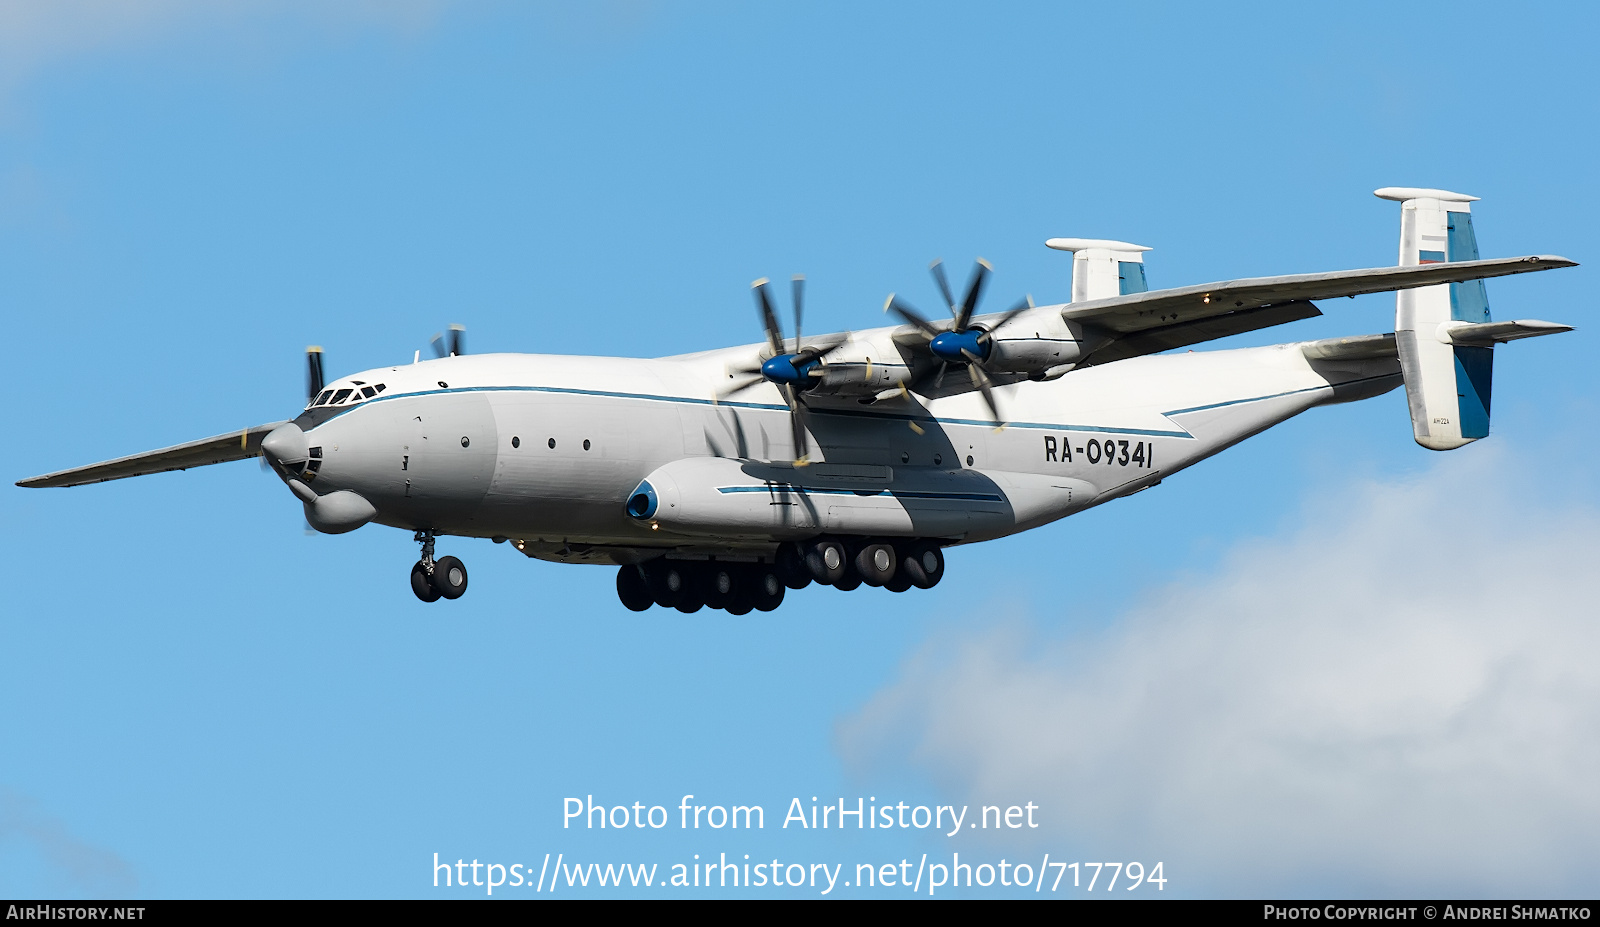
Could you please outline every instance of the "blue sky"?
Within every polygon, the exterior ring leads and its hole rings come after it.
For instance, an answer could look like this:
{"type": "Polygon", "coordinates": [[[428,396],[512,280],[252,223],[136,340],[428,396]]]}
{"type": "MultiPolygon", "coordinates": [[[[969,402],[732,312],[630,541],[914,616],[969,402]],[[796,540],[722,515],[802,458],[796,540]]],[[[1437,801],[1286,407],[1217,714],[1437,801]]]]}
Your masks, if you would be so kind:
{"type": "MultiPolygon", "coordinates": [[[[415,546],[388,528],[312,537],[284,487],[248,462],[69,490],[19,490],[14,479],[291,416],[302,400],[304,346],[323,344],[331,375],[404,360],[449,322],[465,323],[470,350],[659,356],[758,339],[748,281],[808,274],[808,331],[870,327],[889,290],[931,305],[928,260],[994,262],[993,300],[1067,298],[1071,259],[1042,246],[1049,236],[1111,237],[1145,243],[1151,286],[1393,263],[1398,210],[1370,195],[1380,185],[1427,185],[1473,193],[1483,254],[1596,255],[1594,11],[1578,4],[1517,18],[1492,5],[1299,7],[595,4],[29,4],[0,1],[0,306],[12,337],[0,508],[11,593],[0,620],[0,893],[19,896],[432,897],[431,856],[539,864],[546,852],[598,863],[743,856],[850,863],[942,854],[1166,861],[1168,895],[1595,894],[1599,704],[1594,595],[1596,400],[1587,267],[1490,283],[1496,317],[1565,320],[1580,331],[1500,350],[1491,439],[1446,456],[1412,444],[1402,395],[1310,412],[1146,493],[1021,536],[951,553],[948,579],[927,594],[806,589],[771,617],[629,613],[614,601],[611,570],[541,564],[483,540],[442,542],[472,568],[471,593],[445,608],[420,605],[405,585],[415,546]],[[1042,805],[1045,828],[996,839],[777,830],[790,798],[1042,805]],[[769,829],[755,835],[562,830],[562,798],[675,807],[687,792],[708,803],[764,805],[769,829]],[[1073,713],[1119,718],[1114,736],[1073,713]]],[[[1220,347],[1388,330],[1392,297],[1325,303],[1325,317],[1232,340],[1220,347]]]]}

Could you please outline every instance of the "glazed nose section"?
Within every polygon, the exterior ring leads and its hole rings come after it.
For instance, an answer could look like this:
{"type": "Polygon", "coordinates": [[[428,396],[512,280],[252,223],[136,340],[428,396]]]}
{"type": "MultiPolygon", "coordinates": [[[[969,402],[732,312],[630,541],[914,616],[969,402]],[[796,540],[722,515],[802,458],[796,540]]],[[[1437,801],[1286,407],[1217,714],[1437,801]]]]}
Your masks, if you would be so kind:
{"type": "Polygon", "coordinates": [[[294,423],[286,423],[273,430],[261,441],[261,451],[270,462],[277,464],[280,471],[303,464],[309,459],[309,449],[306,434],[294,423]]]}

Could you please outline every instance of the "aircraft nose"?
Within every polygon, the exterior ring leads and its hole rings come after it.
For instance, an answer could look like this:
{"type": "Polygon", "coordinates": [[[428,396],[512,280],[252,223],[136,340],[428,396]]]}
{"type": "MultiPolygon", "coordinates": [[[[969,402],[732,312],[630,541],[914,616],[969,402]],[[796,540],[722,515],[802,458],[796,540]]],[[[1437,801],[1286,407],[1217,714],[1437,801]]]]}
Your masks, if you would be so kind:
{"type": "Polygon", "coordinates": [[[309,450],[306,435],[298,426],[292,423],[286,423],[271,431],[262,441],[260,445],[262,453],[282,467],[305,462],[308,458],[309,450]]]}

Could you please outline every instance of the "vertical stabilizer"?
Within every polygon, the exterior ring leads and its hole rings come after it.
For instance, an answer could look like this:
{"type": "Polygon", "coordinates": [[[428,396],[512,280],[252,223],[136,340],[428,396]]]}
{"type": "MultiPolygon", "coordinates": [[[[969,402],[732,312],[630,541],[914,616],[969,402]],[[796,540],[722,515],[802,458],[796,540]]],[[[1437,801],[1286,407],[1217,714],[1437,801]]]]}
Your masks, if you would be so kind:
{"type": "Polygon", "coordinates": [[[1049,248],[1074,253],[1071,302],[1076,303],[1147,291],[1142,254],[1152,249],[1145,246],[1109,240],[1066,238],[1054,238],[1045,242],[1049,248]]]}
{"type": "MultiPolygon", "coordinates": [[[[1421,446],[1435,450],[1451,450],[1486,436],[1489,431],[1493,354],[1492,345],[1453,344],[1448,333],[1453,326],[1490,322],[1490,312],[1482,279],[1397,291],[1395,332],[1415,437],[1421,446]]],[[[1399,264],[1403,266],[1479,259],[1469,205],[1478,198],[1442,190],[1392,187],[1375,190],[1376,197],[1402,202],[1399,264]]]]}

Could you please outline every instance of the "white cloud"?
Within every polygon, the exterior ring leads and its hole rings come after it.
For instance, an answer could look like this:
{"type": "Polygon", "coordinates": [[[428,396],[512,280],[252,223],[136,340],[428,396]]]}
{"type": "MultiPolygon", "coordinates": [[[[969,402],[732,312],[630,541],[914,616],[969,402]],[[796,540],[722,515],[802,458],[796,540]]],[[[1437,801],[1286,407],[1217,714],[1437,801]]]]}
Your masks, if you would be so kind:
{"type": "Polygon", "coordinates": [[[1241,546],[1215,574],[1162,589],[1099,635],[1045,642],[1021,626],[934,641],[904,667],[902,675],[839,727],[846,761],[870,776],[907,763],[968,800],[1039,801],[1053,827],[1046,841],[1105,859],[1166,859],[1171,888],[1219,894],[1592,895],[1600,884],[1600,612],[1594,585],[1600,553],[1600,518],[1587,506],[1527,509],[1519,491],[1549,475],[1486,446],[1440,460],[1424,479],[1402,484],[1347,486],[1327,493],[1292,536],[1241,546]]]}
{"type": "Polygon", "coordinates": [[[196,28],[232,30],[240,34],[270,18],[291,17],[302,19],[309,25],[328,27],[374,26],[412,33],[431,24],[445,5],[444,0],[305,0],[298,2],[268,2],[264,0],[225,3],[197,0],[0,0],[0,86],[9,85],[49,64],[93,54],[145,46],[196,28]]]}
{"type": "Polygon", "coordinates": [[[39,855],[52,871],[63,878],[70,891],[93,897],[129,897],[136,891],[137,883],[133,867],[114,852],[88,844],[73,836],[61,821],[39,810],[32,801],[13,791],[0,787],[0,842],[12,837],[19,838],[39,855]]]}

